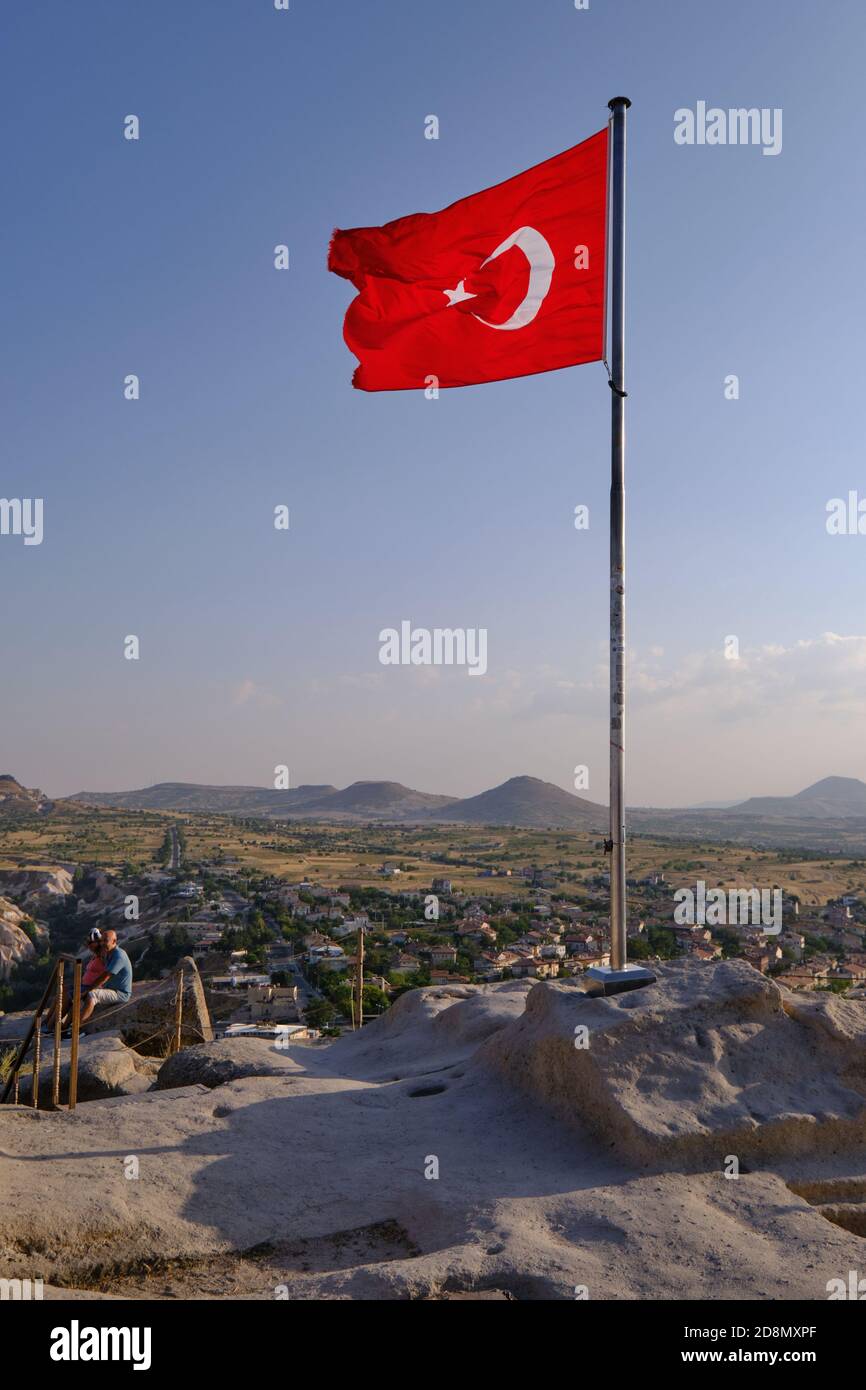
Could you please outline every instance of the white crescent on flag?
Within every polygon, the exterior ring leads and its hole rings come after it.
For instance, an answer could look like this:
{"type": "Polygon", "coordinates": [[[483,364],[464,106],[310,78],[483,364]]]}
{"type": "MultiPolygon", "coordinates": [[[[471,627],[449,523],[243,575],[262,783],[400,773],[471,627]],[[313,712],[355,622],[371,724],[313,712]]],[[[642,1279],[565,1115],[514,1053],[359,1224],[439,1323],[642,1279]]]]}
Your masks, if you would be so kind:
{"type": "MultiPolygon", "coordinates": [[[[528,262],[530,270],[527,295],[508,320],[502,323],[492,323],[475,314],[473,318],[496,330],[514,330],[524,327],[533,321],[549,291],[555,266],[555,260],[551,247],[543,235],[534,228],[525,226],[518,229],[505,239],[483,263],[480,269],[515,246],[522,251],[528,262]]],[[[465,290],[465,281],[461,280],[455,290],[444,290],[450,306],[477,296],[465,290]]]]}

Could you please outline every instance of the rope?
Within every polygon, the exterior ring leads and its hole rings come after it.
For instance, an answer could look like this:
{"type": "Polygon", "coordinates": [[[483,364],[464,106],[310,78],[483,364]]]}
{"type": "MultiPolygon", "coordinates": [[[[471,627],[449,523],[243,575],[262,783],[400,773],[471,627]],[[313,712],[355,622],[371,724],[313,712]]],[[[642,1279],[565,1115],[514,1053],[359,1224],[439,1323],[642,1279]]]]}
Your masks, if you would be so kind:
{"type": "MultiPolygon", "coordinates": [[[[154,992],[157,987],[165,984],[165,979],[161,980],[149,982],[150,988],[146,991],[140,990],[137,996],[133,995],[130,999],[120,1004],[112,1006],[95,1016],[101,1022],[106,1019],[128,1007],[141,1001],[142,997],[147,997],[154,992]]],[[[21,1042],[27,1034],[23,1034],[12,1037],[0,1038],[0,1047],[8,1043],[21,1042]]],[[[53,1028],[50,1031],[42,1035],[45,1039],[54,1037],[53,1028]]],[[[192,1031],[197,1033],[204,1041],[204,1035],[199,1032],[199,1030],[193,1029],[192,1031]]],[[[157,1037],[160,1030],[151,1037],[157,1037]]],[[[146,1038],[145,1042],[150,1041],[152,1038],[146,1038]]],[[[164,978],[168,979],[173,978],[169,976],[164,978]]],[[[148,1022],[154,1022],[153,1019],[148,1022]]],[[[176,972],[181,974],[184,972],[176,972]]],[[[86,1022],[90,1022],[89,1018],[86,1022]]]]}
{"type": "Polygon", "coordinates": [[[613,383],[612,374],[607,359],[603,357],[602,361],[608,376],[608,384],[610,388],[615,394],[624,399],[628,397],[628,392],[622,390],[613,383]]]}

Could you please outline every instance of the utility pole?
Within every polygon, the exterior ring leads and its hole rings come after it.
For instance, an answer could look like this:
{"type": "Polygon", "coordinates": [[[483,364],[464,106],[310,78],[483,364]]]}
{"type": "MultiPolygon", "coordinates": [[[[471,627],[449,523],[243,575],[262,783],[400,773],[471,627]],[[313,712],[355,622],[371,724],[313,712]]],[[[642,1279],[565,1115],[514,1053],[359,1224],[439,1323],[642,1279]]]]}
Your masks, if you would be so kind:
{"type": "Polygon", "coordinates": [[[357,1013],[358,1027],[363,1026],[363,994],[364,972],[364,929],[362,925],[358,932],[358,938],[356,972],[357,1006],[357,1013]]]}

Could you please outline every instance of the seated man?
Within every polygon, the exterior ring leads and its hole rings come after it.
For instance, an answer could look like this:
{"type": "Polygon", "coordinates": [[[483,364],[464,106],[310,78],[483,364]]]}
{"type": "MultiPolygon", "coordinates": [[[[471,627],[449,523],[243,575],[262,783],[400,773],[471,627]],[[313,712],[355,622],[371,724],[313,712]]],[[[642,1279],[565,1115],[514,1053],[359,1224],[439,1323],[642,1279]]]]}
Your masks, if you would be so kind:
{"type": "Polygon", "coordinates": [[[132,967],[128,956],[124,950],[117,945],[117,934],[112,928],[104,932],[105,952],[103,964],[107,976],[101,985],[90,989],[83,995],[80,1021],[82,1025],[91,1017],[97,1005],[118,1005],[128,1002],[132,993],[132,967]]]}
{"type": "MultiPolygon", "coordinates": [[[[109,977],[105,966],[106,944],[102,931],[94,927],[89,934],[87,945],[90,952],[82,977],[82,997],[91,989],[100,984],[109,977]]],[[[62,1022],[65,1027],[68,1023],[71,1011],[71,989],[64,979],[64,1002],[62,1022]]],[[[54,1026],[56,1002],[51,1005],[43,1019],[43,1029],[50,1032],[54,1026]]]]}

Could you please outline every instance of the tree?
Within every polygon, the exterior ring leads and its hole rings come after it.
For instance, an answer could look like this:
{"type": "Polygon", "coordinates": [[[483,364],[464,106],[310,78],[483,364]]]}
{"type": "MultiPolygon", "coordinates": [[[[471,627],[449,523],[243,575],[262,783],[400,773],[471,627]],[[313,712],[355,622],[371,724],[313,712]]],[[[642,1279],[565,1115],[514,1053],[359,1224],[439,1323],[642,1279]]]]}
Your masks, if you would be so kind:
{"type": "Polygon", "coordinates": [[[36,946],[38,942],[37,930],[35,924],[32,919],[26,918],[20,923],[20,927],[33,945],[36,946]]]}
{"type": "Polygon", "coordinates": [[[334,1004],[327,999],[313,1001],[305,1011],[305,1020],[308,1025],[315,1027],[324,1027],[331,1023],[336,1016],[337,1010],[334,1004]]]}
{"type": "Polygon", "coordinates": [[[377,1015],[384,1012],[390,1005],[389,997],[379,986],[365,985],[363,991],[363,999],[365,1016],[369,1013],[377,1015]]]}

